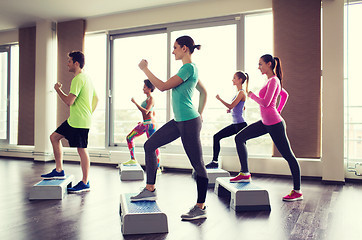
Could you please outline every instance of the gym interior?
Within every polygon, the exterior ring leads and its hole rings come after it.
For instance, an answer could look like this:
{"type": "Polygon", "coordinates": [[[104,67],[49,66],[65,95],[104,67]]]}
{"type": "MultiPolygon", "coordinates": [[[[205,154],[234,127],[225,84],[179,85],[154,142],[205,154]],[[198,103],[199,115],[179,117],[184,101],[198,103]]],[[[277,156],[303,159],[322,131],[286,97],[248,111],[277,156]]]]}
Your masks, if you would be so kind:
{"type": "MultiPolygon", "coordinates": [[[[0,239],[221,239],[246,238],[257,239],[360,239],[362,235],[358,214],[362,209],[358,201],[362,196],[362,129],[358,54],[362,53],[358,23],[362,20],[362,3],[357,0],[200,0],[116,2],[108,0],[100,2],[88,1],[37,2],[27,3],[17,0],[0,4],[0,80],[1,86],[0,173],[1,177],[0,210],[0,239]],[[121,207],[124,194],[138,192],[145,183],[145,179],[121,180],[121,164],[130,159],[126,138],[130,130],[142,120],[139,112],[131,102],[131,98],[141,101],[144,97],[142,91],[144,76],[138,67],[139,60],[145,59],[163,81],[175,75],[180,66],[172,55],[174,40],[181,35],[190,35],[202,48],[193,55],[193,61],[198,65],[199,75],[207,91],[207,102],[202,117],[201,139],[204,163],[212,160],[213,135],[232,121],[225,107],[215,99],[217,94],[231,100],[235,90],[231,81],[236,70],[246,71],[250,77],[249,89],[258,92],[265,80],[258,69],[259,56],[269,53],[280,58],[283,64],[283,87],[289,92],[289,98],[281,114],[286,123],[289,140],[301,169],[303,201],[285,202],[281,199],[291,188],[292,180],[289,168],[268,135],[247,142],[249,167],[254,183],[268,193],[270,210],[238,211],[232,207],[233,195],[219,197],[213,185],[208,188],[206,202],[208,218],[189,222],[181,221],[180,215],[196,202],[196,186],[192,174],[192,167],[179,140],[160,148],[162,174],[157,177],[158,207],[167,217],[167,232],[142,232],[144,221],[133,221],[137,233],[127,234],[121,207]],[[58,97],[53,87],[56,82],[61,82],[68,93],[72,77],[66,66],[68,52],[79,49],[85,56],[85,71],[92,77],[99,99],[89,134],[88,149],[91,161],[90,178],[92,189],[89,193],[63,195],[58,199],[29,200],[29,195],[42,174],[54,168],[54,156],[49,136],[69,115],[69,108],[58,97]]],[[[234,176],[241,170],[233,138],[221,140],[220,164],[223,170],[234,176]]],[[[154,94],[156,118],[159,127],[173,118],[170,90],[163,92],[156,90],[154,94]]],[[[63,141],[64,170],[78,181],[81,177],[78,152],[63,141]]],[[[248,124],[260,120],[259,106],[249,99],[245,104],[245,119],[248,124]]],[[[135,155],[143,170],[146,169],[143,145],[147,138],[143,136],[135,139],[135,155]]],[[[153,222],[155,230],[163,223],[157,220],[153,222]]],[[[196,106],[199,99],[194,95],[196,106]]]]}

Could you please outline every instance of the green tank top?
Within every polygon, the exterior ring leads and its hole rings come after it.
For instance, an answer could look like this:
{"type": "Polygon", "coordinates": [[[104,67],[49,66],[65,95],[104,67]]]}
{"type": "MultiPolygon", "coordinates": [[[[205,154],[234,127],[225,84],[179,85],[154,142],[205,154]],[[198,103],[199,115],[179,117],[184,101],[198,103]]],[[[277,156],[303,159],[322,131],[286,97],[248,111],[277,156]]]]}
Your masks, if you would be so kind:
{"type": "MultiPolygon", "coordinates": [[[[147,100],[151,97],[149,97],[141,103],[141,107],[145,108],[146,110],[147,104],[147,100]]],[[[149,111],[152,112],[153,110],[153,105],[149,111]]]]}

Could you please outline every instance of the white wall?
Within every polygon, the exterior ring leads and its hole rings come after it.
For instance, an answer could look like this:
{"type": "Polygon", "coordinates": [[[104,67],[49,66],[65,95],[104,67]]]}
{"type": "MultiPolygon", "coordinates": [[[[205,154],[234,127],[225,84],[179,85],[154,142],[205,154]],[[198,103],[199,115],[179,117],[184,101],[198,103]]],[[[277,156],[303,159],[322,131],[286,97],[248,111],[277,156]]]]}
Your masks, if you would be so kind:
{"type": "Polygon", "coordinates": [[[337,0],[333,1],[323,1],[323,30],[322,34],[323,44],[323,58],[322,103],[322,152],[323,174],[323,180],[332,181],[344,181],[344,114],[344,93],[343,89],[344,83],[343,67],[344,61],[343,50],[344,0],[337,0]]]}
{"type": "Polygon", "coordinates": [[[229,15],[239,13],[260,11],[272,8],[272,0],[209,0],[207,1],[203,1],[164,7],[139,11],[92,18],[87,19],[87,23],[86,32],[97,32],[107,30],[116,30],[120,29],[144,26],[159,24],[191,20],[214,17],[229,15]]]}
{"type": "Polygon", "coordinates": [[[14,43],[18,42],[18,30],[9,30],[11,31],[6,31],[0,32],[0,45],[2,45],[14,43]]]}
{"type": "Polygon", "coordinates": [[[52,153],[52,148],[49,139],[50,134],[55,130],[56,120],[56,97],[56,93],[53,88],[53,87],[56,82],[56,55],[57,49],[55,33],[52,29],[52,21],[43,20],[36,23],[36,62],[35,83],[37,87],[35,89],[35,106],[34,110],[35,122],[34,130],[35,134],[34,137],[35,153],[34,160],[43,161],[41,160],[53,159],[52,153]]]}

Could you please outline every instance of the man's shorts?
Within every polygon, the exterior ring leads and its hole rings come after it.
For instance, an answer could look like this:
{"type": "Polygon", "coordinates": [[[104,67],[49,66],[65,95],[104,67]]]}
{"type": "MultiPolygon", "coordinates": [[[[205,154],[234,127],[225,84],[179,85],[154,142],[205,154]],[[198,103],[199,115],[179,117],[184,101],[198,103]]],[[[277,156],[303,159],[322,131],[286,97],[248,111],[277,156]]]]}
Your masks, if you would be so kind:
{"type": "Polygon", "coordinates": [[[63,136],[68,140],[70,147],[85,148],[87,148],[88,142],[88,137],[89,129],[81,128],[74,128],[70,126],[66,119],[55,131],[55,132],[63,136]]]}

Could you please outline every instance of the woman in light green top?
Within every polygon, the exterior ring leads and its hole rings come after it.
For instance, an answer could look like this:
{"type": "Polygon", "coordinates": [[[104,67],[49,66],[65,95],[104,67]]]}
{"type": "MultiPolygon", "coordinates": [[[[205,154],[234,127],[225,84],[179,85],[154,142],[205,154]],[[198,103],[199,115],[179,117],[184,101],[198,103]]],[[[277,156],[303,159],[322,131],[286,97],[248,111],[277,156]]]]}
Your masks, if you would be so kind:
{"type": "Polygon", "coordinates": [[[131,201],[156,200],[157,198],[155,186],[157,163],[157,158],[155,152],[156,149],[169,143],[181,137],[182,143],[186,153],[196,173],[196,179],[198,195],[196,205],[187,213],[180,216],[184,220],[190,220],[206,218],[206,211],[205,202],[208,183],[208,179],[202,156],[202,151],[200,138],[200,134],[202,122],[201,115],[206,102],[206,91],[198,78],[198,70],[195,64],[191,60],[191,56],[195,49],[200,49],[200,45],[195,45],[193,39],[188,36],[182,36],[175,40],[173,53],[176,60],[182,60],[183,64],[178,73],[165,82],[157,78],[148,68],[148,64],[146,60],[142,60],[139,64],[140,69],[144,72],[153,85],[161,91],[172,89],[172,105],[175,118],[164,125],[151,136],[146,142],[144,146],[145,152],[147,180],[146,186],[138,195],[131,197],[131,201]],[[192,102],[193,94],[195,87],[200,93],[199,109],[195,108],[192,102]]]}
{"type": "MultiPolygon", "coordinates": [[[[143,92],[148,98],[139,105],[133,98],[131,100],[141,112],[143,117],[143,122],[139,122],[135,128],[128,134],[126,138],[131,157],[129,161],[123,163],[123,165],[137,165],[138,163],[135,158],[134,151],[135,144],[134,143],[134,138],[138,137],[146,133],[148,139],[156,131],[156,127],[155,114],[154,110],[153,110],[155,102],[153,96],[151,95],[155,88],[153,84],[147,79],[144,82],[143,92]]],[[[162,174],[160,167],[159,153],[159,149],[157,149],[156,154],[158,161],[158,168],[157,173],[162,174]]]]}

